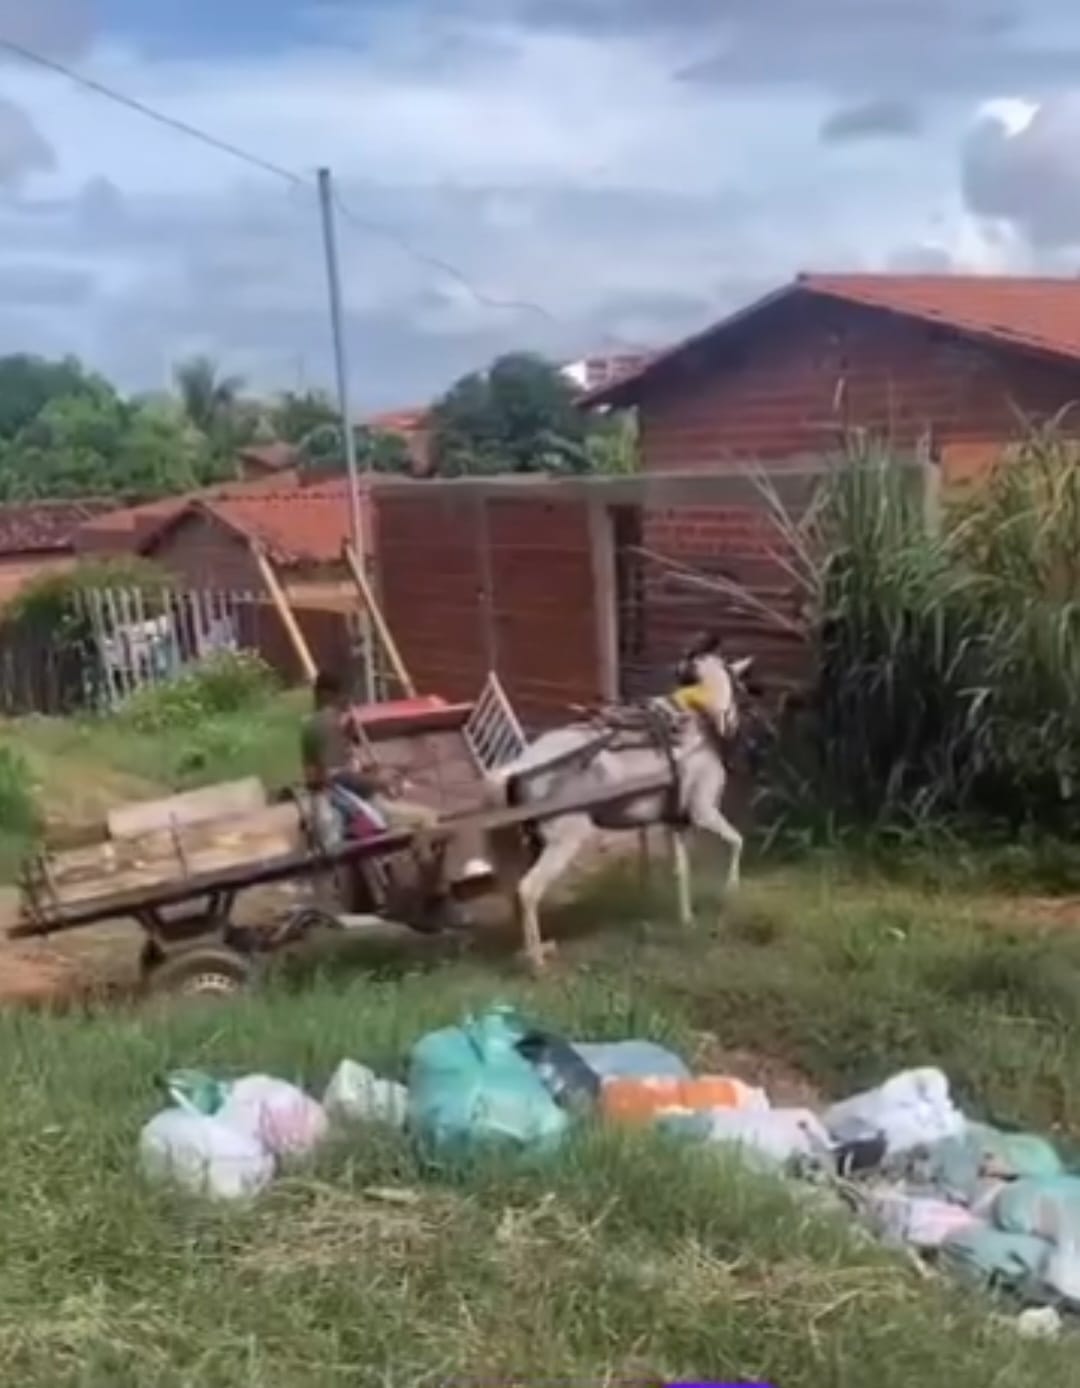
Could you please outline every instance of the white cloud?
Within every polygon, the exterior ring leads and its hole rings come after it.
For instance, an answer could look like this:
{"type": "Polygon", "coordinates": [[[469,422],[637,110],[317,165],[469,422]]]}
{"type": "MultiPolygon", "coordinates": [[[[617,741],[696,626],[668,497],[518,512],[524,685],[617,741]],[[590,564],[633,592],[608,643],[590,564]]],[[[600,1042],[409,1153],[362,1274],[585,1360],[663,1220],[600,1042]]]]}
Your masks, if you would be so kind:
{"type": "MultiPolygon", "coordinates": [[[[304,44],[256,57],[166,61],[102,39],[80,65],[101,80],[306,177],[319,163],[333,166],[344,201],[358,218],[396,228],[411,245],[457,266],[492,299],[536,302],[553,314],[496,309],[389,238],[343,220],[339,228],[357,398],[368,405],[406,403],[510,345],[576,355],[616,338],[660,343],[805,268],[880,268],[905,257],[989,268],[1016,263],[1022,251],[961,202],[956,155],[968,113],[946,102],[925,139],[821,147],[818,130],[837,104],[830,86],[717,88],[678,80],[668,46],[654,37],[554,24],[537,29],[514,23],[508,2],[496,22],[437,14],[430,27],[397,10],[349,44],[330,14],[304,44]]],[[[9,72],[5,91],[56,155],[51,171],[39,161],[21,195],[0,203],[0,283],[13,263],[28,269],[20,309],[0,313],[0,348],[55,348],[61,338],[130,386],[158,385],[169,358],[198,346],[270,384],[294,384],[300,361],[308,379],[331,380],[321,245],[313,187],[294,188],[69,84],[22,66],[9,72]]],[[[3,113],[0,107],[0,180],[4,169],[3,113]]]]}

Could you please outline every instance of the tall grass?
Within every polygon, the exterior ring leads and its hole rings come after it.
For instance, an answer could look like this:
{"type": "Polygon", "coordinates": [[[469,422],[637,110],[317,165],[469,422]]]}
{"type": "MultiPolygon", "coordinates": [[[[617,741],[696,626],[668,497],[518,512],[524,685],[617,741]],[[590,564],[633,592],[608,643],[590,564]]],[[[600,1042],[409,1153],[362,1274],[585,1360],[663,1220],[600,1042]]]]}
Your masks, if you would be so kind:
{"type": "Polygon", "coordinates": [[[856,448],[830,473],[813,507],[799,520],[778,514],[822,657],[810,720],[799,728],[800,751],[783,762],[789,790],[803,797],[808,790],[839,819],[879,829],[970,816],[1067,832],[1080,818],[1080,486],[1080,454],[1049,431],[1034,434],[962,501],[945,501],[940,517],[931,518],[917,473],[878,448],[856,448]]]}
{"type": "MultiPolygon", "coordinates": [[[[1080,967],[1074,936],[1009,938],[964,901],[889,890],[865,893],[804,871],[754,879],[721,935],[623,918],[620,931],[565,945],[569,968],[531,982],[461,959],[430,975],[317,978],[296,994],[283,985],[226,1007],[0,1016],[0,1165],[0,1384],[31,1388],[423,1388],[437,1384],[652,1384],[710,1379],[798,1388],[908,1388],[922,1382],[960,1388],[1027,1388],[1076,1382],[1076,1342],[1029,1344],[993,1314],[1010,1310],[940,1279],[916,1278],[907,1263],[867,1239],[815,1189],[758,1176],[715,1151],[587,1129],[551,1162],[491,1162],[433,1173],[401,1138],[363,1126],[332,1141],[314,1169],[289,1172],[248,1209],[188,1203],[137,1178],[138,1129],[159,1104],[154,1077],[181,1064],[231,1075],[254,1069],[297,1080],[318,1093],[344,1054],[396,1075],[415,1037],[501,997],[573,1037],[649,1036],[776,1089],[783,1076],[838,1095],[908,1063],[941,1063],[973,1114],[1080,1135],[1076,1015],[1080,967]]],[[[583,919],[615,923],[625,902],[646,906],[633,878],[614,901],[605,890],[582,904],[583,919]]]]}

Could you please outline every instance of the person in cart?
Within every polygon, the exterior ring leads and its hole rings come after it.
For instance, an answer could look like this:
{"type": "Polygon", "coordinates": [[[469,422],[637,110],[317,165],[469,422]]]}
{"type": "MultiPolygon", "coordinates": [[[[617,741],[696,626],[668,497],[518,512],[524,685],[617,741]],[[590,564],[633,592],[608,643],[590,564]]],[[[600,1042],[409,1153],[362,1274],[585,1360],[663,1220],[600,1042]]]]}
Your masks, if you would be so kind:
{"type": "Polygon", "coordinates": [[[325,793],[352,833],[359,836],[392,828],[425,828],[435,824],[438,815],[428,807],[405,800],[400,795],[400,776],[363,761],[360,742],[346,695],[344,683],[333,671],[320,671],[313,686],[314,708],[301,728],[301,755],[307,789],[313,793],[325,793]]]}

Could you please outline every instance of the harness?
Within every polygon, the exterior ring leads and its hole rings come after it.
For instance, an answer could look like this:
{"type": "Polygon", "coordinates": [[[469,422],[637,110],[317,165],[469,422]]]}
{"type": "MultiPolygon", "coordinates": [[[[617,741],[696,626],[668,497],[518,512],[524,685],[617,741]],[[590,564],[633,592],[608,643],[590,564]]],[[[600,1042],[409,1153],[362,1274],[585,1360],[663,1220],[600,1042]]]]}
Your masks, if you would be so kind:
{"type": "Polygon", "coordinates": [[[638,704],[612,705],[580,710],[597,730],[596,740],[573,756],[580,765],[587,766],[602,753],[648,748],[660,751],[666,760],[671,779],[664,821],[674,827],[687,823],[680,801],[679,771],[675,751],[678,739],[690,720],[701,717],[702,707],[699,696],[694,700],[695,688],[677,690],[669,695],[657,696],[638,704]]]}

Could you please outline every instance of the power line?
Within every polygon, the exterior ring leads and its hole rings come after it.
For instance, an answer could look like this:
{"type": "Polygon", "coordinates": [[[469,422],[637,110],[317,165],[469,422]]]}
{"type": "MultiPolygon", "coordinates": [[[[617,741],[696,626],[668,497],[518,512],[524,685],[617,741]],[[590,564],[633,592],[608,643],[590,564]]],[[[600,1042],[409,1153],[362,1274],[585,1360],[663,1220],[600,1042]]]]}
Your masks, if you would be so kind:
{"type": "MultiPolygon", "coordinates": [[[[479,305],[495,310],[533,313],[557,328],[569,325],[545,306],[532,300],[504,298],[492,295],[479,287],[461,270],[452,263],[419,248],[404,235],[390,225],[360,216],[347,206],[335,191],[334,202],[344,218],[362,230],[380,236],[420,263],[425,264],[461,285],[479,305]]],[[[636,353],[645,350],[642,346],[606,333],[602,337],[614,346],[636,353]]]]}
{"type": "Polygon", "coordinates": [[[188,123],[158,110],[103,83],[84,75],[60,62],[29,49],[11,40],[0,37],[0,47],[37,66],[61,76],[78,85],[149,119],[263,171],[285,180],[294,185],[304,185],[308,182],[298,174],[188,123]]]}
{"type": "MultiPolygon", "coordinates": [[[[296,172],[212,134],[190,123],[161,111],[108,85],[12,40],[0,36],[0,48],[156,123],[287,182],[294,187],[309,187],[309,180],[296,172]]],[[[424,264],[457,283],[481,306],[498,311],[534,314],[555,327],[569,326],[550,310],[535,301],[494,296],[476,285],[465,272],[450,262],[419,247],[391,225],[360,216],[345,204],[335,190],[334,202],[345,219],[360,229],[382,238],[419,263],[424,264]]],[[[613,345],[635,352],[642,350],[641,346],[606,333],[601,336],[613,345]]]]}
{"type": "Polygon", "coordinates": [[[380,236],[420,263],[425,264],[458,283],[480,304],[493,309],[517,312],[532,312],[556,326],[560,326],[558,318],[542,305],[527,300],[505,299],[491,295],[476,286],[463,271],[449,262],[417,247],[405,236],[390,225],[359,216],[346,205],[339,195],[335,193],[335,203],[344,218],[363,230],[380,236]]]}

